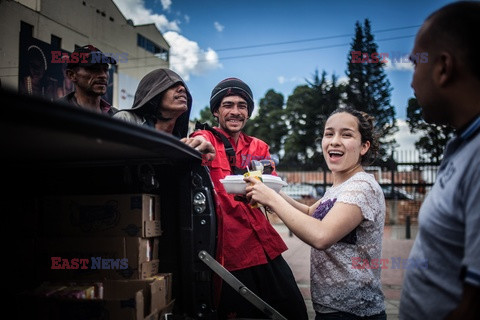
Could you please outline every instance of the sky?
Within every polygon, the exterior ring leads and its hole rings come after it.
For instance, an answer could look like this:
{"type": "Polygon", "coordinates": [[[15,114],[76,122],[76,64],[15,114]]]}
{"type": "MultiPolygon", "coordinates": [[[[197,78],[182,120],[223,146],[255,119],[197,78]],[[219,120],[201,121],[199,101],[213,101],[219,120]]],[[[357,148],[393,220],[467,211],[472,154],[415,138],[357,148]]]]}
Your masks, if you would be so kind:
{"type": "Polygon", "coordinates": [[[326,71],[328,79],[334,74],[341,80],[347,78],[345,73],[356,21],[363,23],[366,18],[370,20],[375,41],[379,47],[379,53],[388,53],[386,73],[392,89],[391,102],[395,108],[400,130],[396,138],[402,149],[412,149],[416,137],[410,134],[405,123],[407,101],[414,95],[410,85],[414,67],[407,60],[413,46],[415,34],[427,16],[438,8],[453,1],[442,0],[366,1],[334,0],[297,0],[293,1],[273,0],[252,0],[232,1],[210,0],[113,0],[125,17],[133,20],[134,24],[154,23],[170,45],[170,68],[178,73],[185,81],[193,97],[191,119],[199,117],[199,111],[208,106],[211,92],[214,86],[223,79],[230,77],[240,78],[251,87],[256,105],[270,88],[283,94],[285,101],[297,86],[306,84],[316,72],[326,71]]]}

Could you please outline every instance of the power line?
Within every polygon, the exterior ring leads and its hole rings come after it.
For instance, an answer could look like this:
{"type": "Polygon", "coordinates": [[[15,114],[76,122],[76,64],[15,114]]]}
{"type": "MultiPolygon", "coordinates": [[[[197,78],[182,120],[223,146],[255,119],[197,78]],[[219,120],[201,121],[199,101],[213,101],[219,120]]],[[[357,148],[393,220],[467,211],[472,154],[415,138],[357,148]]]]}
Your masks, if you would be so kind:
{"type": "MultiPolygon", "coordinates": [[[[321,37],[305,39],[280,42],[267,43],[254,45],[250,45],[237,47],[214,49],[217,52],[224,51],[237,50],[263,47],[280,45],[297,43],[324,40],[347,37],[350,37],[354,34],[350,33],[351,34],[346,34],[330,36],[321,37]]],[[[416,28],[420,27],[422,25],[417,25],[413,26],[408,26],[391,28],[378,30],[371,32],[374,33],[380,33],[394,31],[407,29],[416,28]]]]}
{"type": "MultiPolygon", "coordinates": [[[[272,55],[288,53],[297,52],[316,50],[347,46],[350,44],[348,43],[341,43],[343,44],[327,45],[328,46],[315,47],[299,49],[295,49],[279,51],[262,53],[254,54],[250,54],[235,56],[231,56],[227,57],[219,58],[219,60],[227,60],[232,59],[252,57],[268,55],[272,55]]],[[[410,38],[415,37],[415,35],[409,35],[407,36],[402,36],[375,40],[378,41],[385,41],[401,39],[410,38]]]]}
{"type": "MultiPolygon", "coordinates": [[[[219,61],[235,59],[255,57],[270,55],[284,54],[289,53],[308,51],[317,50],[328,49],[337,47],[341,47],[350,45],[350,43],[341,43],[343,44],[338,44],[322,46],[312,47],[308,48],[296,49],[277,51],[273,51],[261,53],[247,54],[234,56],[222,57],[217,58],[219,61]]],[[[416,35],[406,35],[404,36],[392,37],[380,39],[375,40],[376,42],[412,38],[416,35]]],[[[128,69],[146,67],[154,67],[159,65],[157,64],[148,65],[131,67],[125,67],[121,69],[128,69]]],[[[208,62],[208,60],[204,59],[199,59],[198,63],[208,62]]],[[[170,55],[171,57],[176,55],[170,55]]],[[[171,61],[169,65],[172,65],[171,61]]]]}
{"type": "MultiPolygon", "coordinates": [[[[324,40],[347,37],[351,37],[354,35],[351,33],[347,34],[329,36],[306,39],[286,41],[282,42],[267,43],[261,44],[227,48],[213,49],[216,52],[236,50],[256,48],[281,45],[324,40]]],[[[341,46],[344,44],[339,44],[330,46],[318,47],[303,49],[295,49],[276,52],[271,53],[272,54],[277,54],[304,51],[337,47],[341,46]]],[[[416,25],[412,26],[408,26],[398,27],[376,30],[371,33],[381,33],[402,30],[421,27],[421,25],[416,25]]],[[[261,56],[270,54],[270,53],[262,53],[258,54],[244,55],[246,57],[250,57],[261,56]]],[[[226,60],[235,58],[237,57],[226,57],[221,60],[226,60]]],[[[144,59],[146,58],[131,58],[131,60],[144,59]]],[[[401,39],[402,37],[397,38],[391,38],[394,39],[401,39]]],[[[148,58],[158,58],[156,57],[145,57],[148,58]]],[[[385,40],[391,40],[389,39],[382,39],[385,40]]],[[[381,41],[380,39],[375,41],[381,41]]],[[[237,56],[240,57],[244,57],[244,56],[237,56]]]]}

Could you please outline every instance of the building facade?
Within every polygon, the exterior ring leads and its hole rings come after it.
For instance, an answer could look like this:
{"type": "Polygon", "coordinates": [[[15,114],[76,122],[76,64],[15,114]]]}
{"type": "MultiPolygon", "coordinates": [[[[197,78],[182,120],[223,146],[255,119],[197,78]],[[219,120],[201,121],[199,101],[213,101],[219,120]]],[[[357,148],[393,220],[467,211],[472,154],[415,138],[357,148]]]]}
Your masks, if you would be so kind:
{"type": "Polygon", "coordinates": [[[150,71],[162,67],[169,68],[169,45],[154,24],[134,25],[132,21],[126,19],[115,4],[110,0],[0,0],[0,71],[1,86],[31,93],[30,73],[37,71],[43,78],[40,94],[45,95],[51,100],[58,98],[71,91],[71,86],[64,77],[64,64],[55,62],[55,56],[52,52],[64,52],[71,53],[76,47],[91,44],[116,58],[118,63],[110,72],[109,100],[119,109],[128,108],[132,105],[134,93],[141,78],[150,71]]]}

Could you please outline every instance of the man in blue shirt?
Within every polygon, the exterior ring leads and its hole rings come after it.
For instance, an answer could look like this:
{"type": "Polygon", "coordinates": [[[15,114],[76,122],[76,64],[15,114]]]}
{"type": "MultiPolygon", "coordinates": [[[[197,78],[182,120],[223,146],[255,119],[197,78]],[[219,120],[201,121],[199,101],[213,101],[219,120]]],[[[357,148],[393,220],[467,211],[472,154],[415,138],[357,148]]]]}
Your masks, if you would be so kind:
{"type": "Polygon", "coordinates": [[[418,261],[426,261],[429,265],[425,268],[410,268],[406,271],[400,306],[400,319],[480,319],[480,313],[480,69],[478,31],[480,27],[480,2],[455,2],[438,10],[428,17],[418,32],[412,53],[411,59],[415,66],[412,85],[426,121],[431,123],[449,125],[457,129],[457,134],[447,145],[435,184],[422,205],[419,215],[419,231],[409,258],[418,261]],[[428,61],[421,62],[414,58],[425,52],[428,53],[428,61]]]}

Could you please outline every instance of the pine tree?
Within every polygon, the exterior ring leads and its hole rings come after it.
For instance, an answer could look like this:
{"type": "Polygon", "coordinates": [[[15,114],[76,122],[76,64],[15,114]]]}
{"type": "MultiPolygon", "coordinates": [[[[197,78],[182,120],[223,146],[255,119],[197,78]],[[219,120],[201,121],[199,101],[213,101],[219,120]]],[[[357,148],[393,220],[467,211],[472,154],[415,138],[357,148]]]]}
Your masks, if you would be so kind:
{"type": "Polygon", "coordinates": [[[382,60],[378,53],[378,47],[371,32],[370,20],[366,19],[363,26],[357,21],[355,27],[355,33],[348,56],[347,70],[346,74],[349,80],[346,89],[346,104],[360,111],[366,112],[375,118],[375,125],[380,137],[380,153],[383,157],[394,146],[395,141],[391,136],[398,130],[395,119],[395,110],[390,101],[390,97],[392,89],[384,71],[385,64],[382,60]]]}

